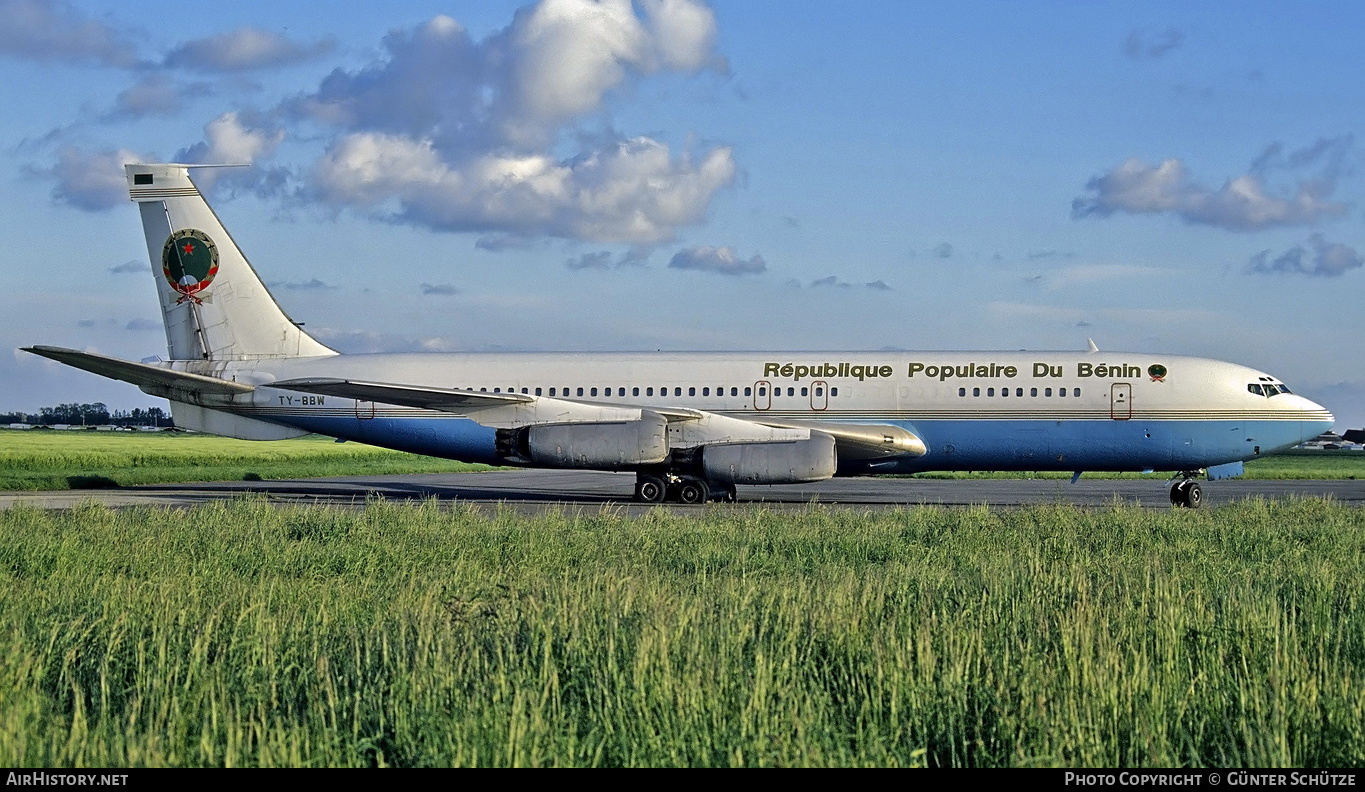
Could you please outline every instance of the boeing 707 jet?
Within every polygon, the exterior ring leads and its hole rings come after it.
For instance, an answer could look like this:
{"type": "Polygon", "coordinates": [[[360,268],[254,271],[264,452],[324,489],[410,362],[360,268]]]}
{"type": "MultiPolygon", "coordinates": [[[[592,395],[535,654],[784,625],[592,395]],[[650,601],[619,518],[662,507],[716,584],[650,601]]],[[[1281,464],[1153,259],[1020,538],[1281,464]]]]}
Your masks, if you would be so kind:
{"type": "Polygon", "coordinates": [[[1228,362],[1167,354],[1112,352],[1011,352],[493,353],[340,354],[309,335],[281,309],[190,178],[191,164],[126,165],[131,200],[138,205],[164,320],[169,360],[138,363],[50,345],[27,347],[26,351],[136,386],[168,401],[177,427],[251,440],[277,440],[315,433],[425,455],[497,465],[635,472],[635,498],[644,502],[734,500],[738,485],[807,483],[839,476],[934,471],[1171,471],[1171,502],[1193,508],[1203,502],[1198,478],[1239,475],[1243,461],[1295,445],[1332,428],[1333,415],[1266,372],[1228,362]]]}

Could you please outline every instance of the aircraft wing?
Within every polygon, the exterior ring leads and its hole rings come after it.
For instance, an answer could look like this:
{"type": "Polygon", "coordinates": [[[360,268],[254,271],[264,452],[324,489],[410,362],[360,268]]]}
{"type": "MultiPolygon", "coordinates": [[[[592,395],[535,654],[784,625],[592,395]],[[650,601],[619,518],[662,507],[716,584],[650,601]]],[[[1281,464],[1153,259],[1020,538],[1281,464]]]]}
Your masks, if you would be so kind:
{"type": "Polygon", "coordinates": [[[448,389],[330,378],[301,378],[273,382],[270,387],[418,408],[461,413],[478,409],[534,402],[536,397],[512,393],[493,393],[456,389],[448,389]]]}
{"type": "Polygon", "coordinates": [[[228,396],[253,392],[254,386],[203,375],[180,371],[59,347],[39,346],[21,348],[27,352],[47,358],[106,377],[131,383],[154,395],[174,398],[174,394],[208,394],[228,396]]]}

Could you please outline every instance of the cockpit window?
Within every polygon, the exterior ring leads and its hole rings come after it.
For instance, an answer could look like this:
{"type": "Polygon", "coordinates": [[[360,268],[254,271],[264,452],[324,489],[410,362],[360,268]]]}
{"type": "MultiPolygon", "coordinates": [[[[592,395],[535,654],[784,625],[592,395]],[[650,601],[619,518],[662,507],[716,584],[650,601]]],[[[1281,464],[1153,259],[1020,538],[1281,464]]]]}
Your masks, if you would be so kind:
{"type": "Polygon", "coordinates": [[[1255,394],[1271,397],[1282,393],[1287,394],[1291,393],[1290,389],[1283,384],[1266,381],[1262,383],[1250,383],[1247,387],[1248,391],[1255,394]]]}
{"type": "Polygon", "coordinates": [[[1247,385],[1247,390],[1251,393],[1262,396],[1266,395],[1263,390],[1261,385],[1257,383],[1252,383],[1247,385]]]}

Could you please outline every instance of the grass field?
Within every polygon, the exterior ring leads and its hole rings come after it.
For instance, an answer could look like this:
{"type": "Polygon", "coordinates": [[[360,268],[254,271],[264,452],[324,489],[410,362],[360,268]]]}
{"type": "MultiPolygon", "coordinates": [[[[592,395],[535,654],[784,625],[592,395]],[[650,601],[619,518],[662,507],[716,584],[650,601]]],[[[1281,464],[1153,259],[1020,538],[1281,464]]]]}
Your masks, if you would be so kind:
{"type": "Polygon", "coordinates": [[[257,442],[182,432],[119,432],[0,430],[0,490],[47,490],[177,482],[320,477],[377,474],[436,473],[491,469],[486,467],[422,456],[355,443],[338,444],[328,437],[312,436],[274,442],[257,442]]]}
{"type": "Polygon", "coordinates": [[[1365,511],[1321,500],[1251,501],[1209,510],[920,508],[872,514],[816,508],[796,515],[718,506],[688,517],[659,510],[634,520],[613,513],[527,517],[422,504],[372,503],[362,510],[273,506],[250,500],[178,510],[83,508],[63,513],[16,507],[0,516],[0,766],[249,765],[762,765],[1360,766],[1365,756],[1365,511]]]}
{"type": "MultiPolygon", "coordinates": [[[[0,430],[0,490],[60,490],[175,482],[324,477],[352,475],[430,473],[488,470],[488,466],[472,465],[382,449],[357,443],[338,444],[327,438],[312,436],[286,441],[256,442],[179,432],[134,433],[0,430]]],[[[1255,460],[1246,464],[1246,478],[1279,479],[1365,479],[1365,453],[1344,451],[1298,452],[1255,460]]],[[[1068,478],[1070,473],[978,473],[933,473],[917,475],[934,478],[1068,478]]],[[[1141,474],[1087,473],[1087,477],[1139,478],[1141,474]]],[[[1161,479],[1165,472],[1148,476],[1161,479]]]]}

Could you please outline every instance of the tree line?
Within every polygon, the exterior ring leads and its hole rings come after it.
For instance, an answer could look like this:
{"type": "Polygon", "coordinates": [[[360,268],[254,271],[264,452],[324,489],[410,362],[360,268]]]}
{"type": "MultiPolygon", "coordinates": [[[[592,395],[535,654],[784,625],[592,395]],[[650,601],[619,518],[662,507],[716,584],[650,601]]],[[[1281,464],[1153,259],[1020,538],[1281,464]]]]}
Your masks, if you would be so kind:
{"type": "Polygon", "coordinates": [[[127,426],[174,427],[171,417],[162,407],[139,408],[110,411],[104,403],[87,404],[60,404],[54,407],[42,407],[36,415],[20,412],[0,413],[0,425],[17,423],[49,426],[57,424],[92,426],[110,425],[127,426]]]}

